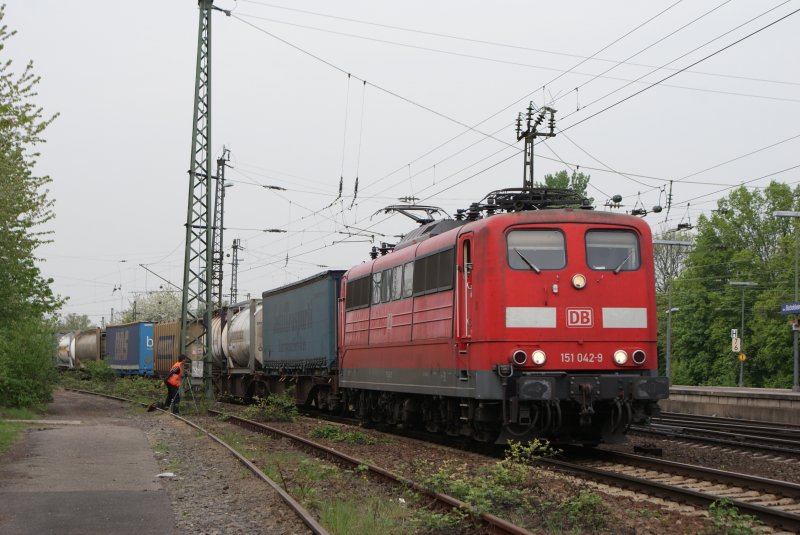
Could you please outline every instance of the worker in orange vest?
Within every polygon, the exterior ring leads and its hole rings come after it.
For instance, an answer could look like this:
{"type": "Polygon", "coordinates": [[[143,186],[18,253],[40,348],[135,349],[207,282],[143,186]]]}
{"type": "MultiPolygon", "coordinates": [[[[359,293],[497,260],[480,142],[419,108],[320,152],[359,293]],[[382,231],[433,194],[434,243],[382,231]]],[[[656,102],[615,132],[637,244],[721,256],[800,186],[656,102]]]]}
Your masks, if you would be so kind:
{"type": "Polygon", "coordinates": [[[168,391],[166,400],[164,406],[164,410],[170,410],[175,414],[179,414],[180,390],[180,386],[183,373],[183,365],[188,359],[185,354],[181,354],[171,368],[168,374],[164,379],[164,383],[167,387],[168,391]]]}

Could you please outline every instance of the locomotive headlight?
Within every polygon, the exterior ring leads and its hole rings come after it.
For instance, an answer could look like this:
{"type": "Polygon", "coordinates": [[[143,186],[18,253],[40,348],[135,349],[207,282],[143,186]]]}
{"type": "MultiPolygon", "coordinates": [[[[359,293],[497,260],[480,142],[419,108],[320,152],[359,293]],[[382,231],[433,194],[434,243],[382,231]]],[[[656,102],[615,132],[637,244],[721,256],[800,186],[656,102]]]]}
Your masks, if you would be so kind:
{"type": "Polygon", "coordinates": [[[628,360],[628,355],[626,351],[622,350],[617,350],[614,354],[614,360],[617,365],[624,365],[628,360]]]}
{"type": "Polygon", "coordinates": [[[586,284],[586,278],[584,275],[580,274],[575,274],[572,278],[572,282],[573,286],[577,289],[582,289],[586,284]]]}
{"type": "Polygon", "coordinates": [[[535,365],[539,366],[543,365],[546,361],[546,355],[544,351],[540,350],[536,350],[532,352],[531,357],[532,361],[535,365]]]}
{"type": "Polygon", "coordinates": [[[518,366],[522,366],[526,363],[527,359],[527,354],[523,350],[518,350],[513,353],[512,358],[512,362],[518,366]]]}
{"type": "Polygon", "coordinates": [[[645,362],[646,358],[646,355],[644,351],[640,350],[637,350],[633,352],[632,357],[633,362],[637,365],[641,365],[645,362]]]}

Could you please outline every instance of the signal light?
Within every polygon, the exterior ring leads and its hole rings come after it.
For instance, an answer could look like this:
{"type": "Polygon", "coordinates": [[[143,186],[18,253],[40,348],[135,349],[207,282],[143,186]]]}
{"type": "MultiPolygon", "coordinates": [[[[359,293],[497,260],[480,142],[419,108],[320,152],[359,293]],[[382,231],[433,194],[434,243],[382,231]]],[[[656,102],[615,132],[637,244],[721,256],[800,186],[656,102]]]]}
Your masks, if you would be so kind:
{"type": "Polygon", "coordinates": [[[536,350],[532,352],[531,357],[532,361],[535,365],[539,366],[543,365],[546,361],[546,355],[544,351],[540,350],[536,350]]]}
{"type": "Polygon", "coordinates": [[[515,365],[519,366],[523,366],[527,361],[527,354],[523,350],[518,350],[513,353],[512,357],[512,361],[515,365]]]}
{"type": "Polygon", "coordinates": [[[641,365],[645,362],[646,358],[646,355],[644,351],[640,350],[637,350],[633,352],[632,357],[633,362],[637,365],[641,365]]]}
{"type": "Polygon", "coordinates": [[[614,360],[617,365],[621,366],[627,363],[628,359],[628,355],[626,351],[622,350],[617,350],[614,354],[614,360]]]}

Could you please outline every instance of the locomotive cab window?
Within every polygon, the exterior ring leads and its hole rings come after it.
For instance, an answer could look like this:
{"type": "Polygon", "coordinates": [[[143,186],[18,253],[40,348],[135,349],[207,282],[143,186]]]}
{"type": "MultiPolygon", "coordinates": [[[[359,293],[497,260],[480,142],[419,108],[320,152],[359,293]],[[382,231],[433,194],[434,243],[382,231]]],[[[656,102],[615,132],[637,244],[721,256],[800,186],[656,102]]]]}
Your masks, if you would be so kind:
{"type": "Polygon", "coordinates": [[[565,268],[566,262],[565,241],[563,233],[557,230],[531,229],[515,230],[508,233],[507,238],[507,255],[509,266],[516,270],[533,270],[537,272],[541,270],[552,270],[565,268]]]}
{"type": "Polygon", "coordinates": [[[604,270],[617,272],[622,271],[631,271],[639,269],[640,263],[639,241],[635,232],[619,230],[595,230],[586,232],[585,240],[587,264],[589,268],[596,270],[604,270]]]}

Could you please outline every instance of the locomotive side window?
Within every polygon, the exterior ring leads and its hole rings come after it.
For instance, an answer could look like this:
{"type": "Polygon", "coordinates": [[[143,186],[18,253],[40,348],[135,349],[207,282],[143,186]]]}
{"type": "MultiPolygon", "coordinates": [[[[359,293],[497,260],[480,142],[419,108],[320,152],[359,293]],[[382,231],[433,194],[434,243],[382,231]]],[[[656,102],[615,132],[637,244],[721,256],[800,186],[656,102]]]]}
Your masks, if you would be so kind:
{"type": "Polygon", "coordinates": [[[374,272],[372,278],[372,295],[371,304],[375,305],[381,303],[381,288],[382,272],[374,272]]]}
{"type": "Polygon", "coordinates": [[[403,267],[404,266],[400,265],[392,268],[391,300],[399,300],[402,296],[403,271],[403,267]]]}
{"type": "Polygon", "coordinates": [[[619,230],[595,230],[586,232],[585,240],[587,263],[591,269],[612,271],[616,272],[637,270],[640,266],[639,241],[635,232],[619,230]]]}
{"type": "Polygon", "coordinates": [[[413,277],[413,295],[421,295],[448,290],[453,287],[454,269],[454,249],[449,249],[418,259],[414,262],[413,277]]]}
{"type": "Polygon", "coordinates": [[[552,270],[564,268],[566,264],[565,239],[561,231],[554,230],[525,229],[527,230],[517,230],[509,232],[507,236],[507,256],[510,267],[516,270],[532,270],[538,272],[542,270],[552,270]]]}
{"type": "Polygon", "coordinates": [[[370,287],[371,277],[368,276],[347,282],[346,297],[346,301],[345,306],[347,311],[369,306],[370,302],[370,287]]]}
{"type": "Polygon", "coordinates": [[[413,292],[414,268],[414,261],[404,264],[403,269],[402,298],[412,297],[413,292]]]}
{"type": "Polygon", "coordinates": [[[381,302],[389,302],[391,299],[392,269],[387,269],[382,271],[381,288],[381,302]]]}

